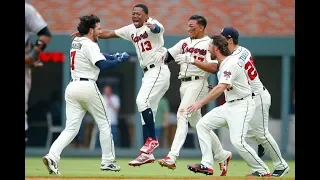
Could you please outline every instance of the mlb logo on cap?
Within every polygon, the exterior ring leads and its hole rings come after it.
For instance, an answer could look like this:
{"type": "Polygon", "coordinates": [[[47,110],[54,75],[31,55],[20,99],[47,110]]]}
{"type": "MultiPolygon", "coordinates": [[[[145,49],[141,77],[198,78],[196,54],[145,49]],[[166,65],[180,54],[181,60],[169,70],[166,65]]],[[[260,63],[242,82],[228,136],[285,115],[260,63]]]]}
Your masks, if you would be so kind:
{"type": "Polygon", "coordinates": [[[222,35],[227,38],[231,38],[235,40],[238,40],[239,36],[239,33],[235,28],[231,27],[226,27],[221,30],[221,35],[222,35]]]}

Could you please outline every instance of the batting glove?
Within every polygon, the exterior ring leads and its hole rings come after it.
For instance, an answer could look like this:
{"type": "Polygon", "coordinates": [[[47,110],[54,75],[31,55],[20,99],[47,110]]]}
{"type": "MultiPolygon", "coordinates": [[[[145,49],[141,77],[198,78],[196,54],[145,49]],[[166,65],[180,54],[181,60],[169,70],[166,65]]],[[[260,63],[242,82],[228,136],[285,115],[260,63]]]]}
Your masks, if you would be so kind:
{"type": "Polygon", "coordinates": [[[119,54],[117,60],[121,62],[122,62],[126,61],[130,59],[130,57],[126,52],[122,52],[124,53],[119,54]]]}
{"type": "Polygon", "coordinates": [[[178,54],[175,59],[175,62],[178,64],[186,63],[193,64],[194,62],[194,58],[189,55],[185,54],[178,54]]]}

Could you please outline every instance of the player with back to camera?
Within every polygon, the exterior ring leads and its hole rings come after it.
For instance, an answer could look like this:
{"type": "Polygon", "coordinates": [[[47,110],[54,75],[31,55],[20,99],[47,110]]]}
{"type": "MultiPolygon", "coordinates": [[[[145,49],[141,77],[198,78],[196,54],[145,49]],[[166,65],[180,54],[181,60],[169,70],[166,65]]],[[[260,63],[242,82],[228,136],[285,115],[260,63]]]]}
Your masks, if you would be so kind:
{"type": "Polygon", "coordinates": [[[52,37],[47,23],[36,9],[30,4],[25,2],[25,149],[27,142],[28,138],[27,134],[28,126],[27,117],[28,103],[29,95],[31,88],[31,70],[34,68],[38,68],[43,66],[43,64],[38,58],[40,53],[45,50],[47,46],[50,42],[52,37]],[[30,37],[30,33],[35,33],[39,37],[33,46],[30,37]]]}
{"type": "Polygon", "coordinates": [[[202,174],[213,175],[213,166],[214,162],[211,150],[212,146],[211,138],[209,132],[215,129],[229,126],[230,138],[231,142],[240,155],[254,172],[247,176],[270,176],[270,172],[266,164],[262,161],[254,150],[246,143],[245,139],[248,129],[249,123],[252,118],[255,111],[255,106],[250,85],[248,83],[248,79],[244,69],[244,64],[242,61],[238,61],[235,56],[230,56],[231,54],[228,48],[228,42],[222,35],[212,36],[212,42],[209,46],[209,50],[213,59],[217,59],[220,70],[217,75],[218,79],[218,84],[203,98],[194,103],[188,107],[188,111],[191,112],[195,111],[211,101],[217,98],[224,92],[226,102],[222,105],[214,108],[202,117],[196,125],[197,133],[202,155],[202,159],[200,164],[193,164],[186,166],[190,171],[204,173],[202,174]]]}
{"type": "MultiPolygon", "coordinates": [[[[246,48],[238,44],[239,38],[239,32],[233,27],[226,27],[222,29],[221,34],[223,36],[227,39],[228,43],[228,47],[233,56],[240,60],[244,62],[244,67],[246,71],[251,89],[252,89],[252,95],[255,102],[255,112],[252,119],[249,124],[250,124],[248,132],[247,137],[252,139],[257,142],[266,149],[266,151],[269,155],[273,162],[274,170],[270,176],[281,177],[288,173],[289,169],[290,169],[286,161],[282,158],[280,150],[276,142],[273,137],[270,133],[268,129],[269,114],[269,110],[271,105],[271,95],[260,80],[258,72],[254,64],[253,58],[250,51],[246,48]]],[[[258,150],[258,156],[261,152],[261,147],[258,150]]]]}
{"type": "MultiPolygon", "coordinates": [[[[176,162],[187,135],[188,129],[188,121],[192,128],[196,128],[196,125],[201,118],[201,109],[191,113],[187,112],[187,107],[196,101],[202,98],[209,93],[208,84],[208,78],[211,73],[216,73],[218,63],[216,60],[212,60],[210,53],[208,50],[211,39],[206,35],[205,30],[207,23],[206,19],[202,16],[198,15],[192,15],[188,20],[188,29],[189,37],[181,40],[175,45],[168,49],[168,53],[166,61],[168,63],[174,59],[180,66],[180,70],[178,78],[181,80],[180,92],[181,100],[177,115],[177,127],[174,139],[169,154],[164,158],[157,161],[162,166],[168,167],[170,169],[176,169],[176,162]]],[[[225,151],[222,146],[216,134],[212,131],[209,132],[212,144],[214,156],[219,163],[221,172],[220,176],[226,176],[228,169],[228,165],[232,155],[230,151],[225,151]]]]}
{"type": "Polygon", "coordinates": [[[123,53],[114,55],[104,54],[100,52],[100,49],[97,43],[101,32],[100,19],[94,15],[80,17],[80,22],[77,28],[80,34],[80,37],[76,37],[72,42],[70,50],[70,57],[71,81],[67,86],[65,91],[66,109],[66,126],[57,139],[55,140],[50,148],[49,153],[43,157],[43,162],[47,168],[50,174],[59,175],[58,165],[62,151],[75,137],[78,133],[83,118],[87,111],[92,115],[97,124],[100,131],[100,141],[102,153],[100,170],[116,171],[120,171],[120,166],[115,164],[115,157],[114,144],[111,132],[111,127],[106,110],[107,108],[106,104],[97,86],[96,81],[99,75],[100,70],[109,69],[118,65],[128,60],[130,56],[126,53],[123,53]]]}
{"type": "MultiPolygon", "coordinates": [[[[144,77],[142,79],[142,84],[136,99],[136,102],[138,110],[141,114],[141,120],[143,127],[143,132],[144,144],[140,151],[139,156],[134,160],[129,162],[129,166],[139,166],[143,164],[154,162],[153,150],[159,146],[158,138],[155,135],[155,117],[160,100],[169,88],[170,82],[170,77],[171,73],[168,67],[164,62],[167,50],[164,46],[164,39],[163,37],[164,29],[163,25],[156,20],[150,17],[148,7],[142,4],[136,4],[132,10],[132,19],[133,23],[116,30],[103,30],[100,36],[101,39],[117,38],[121,38],[132,42],[134,46],[142,69],[144,73],[144,77]]],[[[71,36],[73,37],[79,34],[74,32],[71,36]]]]}

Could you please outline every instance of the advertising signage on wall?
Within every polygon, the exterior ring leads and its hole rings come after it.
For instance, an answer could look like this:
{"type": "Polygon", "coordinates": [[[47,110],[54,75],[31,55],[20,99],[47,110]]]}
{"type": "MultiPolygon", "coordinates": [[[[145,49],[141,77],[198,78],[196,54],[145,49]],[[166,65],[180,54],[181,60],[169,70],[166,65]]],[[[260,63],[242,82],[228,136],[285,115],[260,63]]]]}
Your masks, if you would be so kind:
{"type": "Polygon", "coordinates": [[[63,52],[43,52],[39,55],[39,59],[43,62],[45,63],[47,62],[62,63],[64,62],[65,58],[65,56],[63,52]]]}

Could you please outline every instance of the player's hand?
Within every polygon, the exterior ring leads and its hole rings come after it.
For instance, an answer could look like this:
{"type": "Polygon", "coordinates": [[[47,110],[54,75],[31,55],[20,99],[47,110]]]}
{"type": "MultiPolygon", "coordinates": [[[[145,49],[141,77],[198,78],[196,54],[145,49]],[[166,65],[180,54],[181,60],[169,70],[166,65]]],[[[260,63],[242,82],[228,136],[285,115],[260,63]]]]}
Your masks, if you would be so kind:
{"type": "Polygon", "coordinates": [[[124,62],[130,59],[130,57],[126,52],[122,52],[124,53],[119,54],[117,60],[121,62],[124,62]]]}
{"type": "Polygon", "coordinates": [[[194,58],[189,55],[185,54],[178,54],[175,59],[175,62],[178,64],[186,63],[193,64],[194,62],[194,58]]]}
{"type": "Polygon", "coordinates": [[[187,108],[188,112],[192,112],[198,110],[199,108],[200,110],[202,106],[203,106],[201,102],[197,101],[198,102],[195,102],[192,104],[187,108]]]}
{"type": "Polygon", "coordinates": [[[80,34],[77,30],[77,32],[72,33],[70,36],[72,40],[76,37],[80,37],[80,34]]]}
{"type": "Polygon", "coordinates": [[[118,52],[112,55],[112,57],[113,55],[116,59],[120,57],[120,53],[118,52]]]}
{"type": "Polygon", "coordinates": [[[144,25],[145,25],[151,30],[155,29],[155,25],[149,22],[145,22],[144,25]]]}

